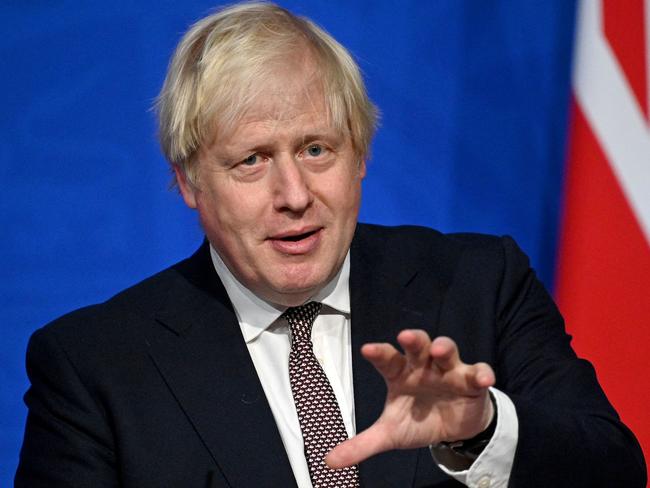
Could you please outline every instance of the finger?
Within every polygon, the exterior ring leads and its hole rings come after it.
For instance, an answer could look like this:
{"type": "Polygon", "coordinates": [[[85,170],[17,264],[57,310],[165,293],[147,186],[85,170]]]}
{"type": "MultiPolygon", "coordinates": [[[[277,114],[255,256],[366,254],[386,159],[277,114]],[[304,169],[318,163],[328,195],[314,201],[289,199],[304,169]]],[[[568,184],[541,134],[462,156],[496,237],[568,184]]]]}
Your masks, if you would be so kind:
{"type": "Polygon", "coordinates": [[[462,365],[457,347],[454,341],[447,337],[442,336],[434,339],[429,348],[429,352],[433,360],[433,363],[443,372],[449,371],[461,365],[462,365]]]}
{"type": "Polygon", "coordinates": [[[468,369],[467,378],[468,384],[472,387],[479,389],[484,389],[493,386],[496,380],[494,372],[492,368],[487,363],[481,362],[470,366],[468,369]]]}
{"type": "Polygon", "coordinates": [[[387,381],[392,380],[401,373],[405,365],[406,361],[405,357],[390,344],[386,343],[370,343],[361,347],[361,352],[365,359],[369,361],[387,381]]]}
{"type": "Polygon", "coordinates": [[[331,468],[338,469],[358,464],[368,458],[379,453],[391,449],[387,435],[379,425],[375,424],[364,431],[340,444],[330,451],[325,458],[326,464],[331,468]]]}
{"type": "Polygon", "coordinates": [[[416,329],[402,330],[398,335],[397,340],[404,350],[408,362],[415,367],[425,366],[430,362],[429,348],[431,344],[431,340],[429,336],[425,331],[416,329]]]}

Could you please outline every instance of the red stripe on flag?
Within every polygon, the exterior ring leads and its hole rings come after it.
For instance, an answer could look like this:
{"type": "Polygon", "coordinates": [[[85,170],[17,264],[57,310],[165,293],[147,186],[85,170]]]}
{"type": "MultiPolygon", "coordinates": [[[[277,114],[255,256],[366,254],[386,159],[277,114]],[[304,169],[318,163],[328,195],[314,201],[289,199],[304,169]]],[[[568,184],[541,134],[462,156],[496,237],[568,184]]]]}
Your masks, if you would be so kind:
{"type": "Polygon", "coordinates": [[[645,117],[649,119],[648,87],[646,62],[647,63],[645,23],[645,11],[644,0],[604,0],[603,6],[604,26],[605,35],[623,71],[645,117]]]}
{"type": "Polygon", "coordinates": [[[574,118],[571,130],[568,172],[566,176],[564,217],[558,266],[557,300],[567,324],[567,329],[574,337],[573,345],[579,355],[586,357],[595,365],[599,379],[608,396],[628,426],[634,431],[642,445],[646,458],[650,458],[650,381],[648,377],[648,348],[650,344],[650,249],[603,152],[579,107],[573,103],[574,118]]]}

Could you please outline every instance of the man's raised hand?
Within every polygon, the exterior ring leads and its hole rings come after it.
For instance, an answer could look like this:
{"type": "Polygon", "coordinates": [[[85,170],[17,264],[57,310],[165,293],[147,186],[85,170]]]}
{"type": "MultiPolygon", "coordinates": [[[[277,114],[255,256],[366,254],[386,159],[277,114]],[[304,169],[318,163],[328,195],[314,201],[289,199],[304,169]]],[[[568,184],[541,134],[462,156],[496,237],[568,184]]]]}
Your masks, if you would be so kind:
{"type": "Polygon", "coordinates": [[[444,441],[452,441],[470,438],[487,428],[495,412],[487,389],[495,383],[495,374],[487,363],[466,364],[461,361],[457,346],[449,337],[439,337],[432,341],[426,332],[421,330],[404,330],[396,337],[404,351],[404,355],[388,343],[372,343],[364,345],[361,350],[363,356],[372,363],[385,380],[387,387],[387,396],[383,412],[377,421],[369,428],[334,448],[326,457],[327,464],[333,468],[340,468],[358,463],[378,453],[394,449],[418,448],[444,441]]]}

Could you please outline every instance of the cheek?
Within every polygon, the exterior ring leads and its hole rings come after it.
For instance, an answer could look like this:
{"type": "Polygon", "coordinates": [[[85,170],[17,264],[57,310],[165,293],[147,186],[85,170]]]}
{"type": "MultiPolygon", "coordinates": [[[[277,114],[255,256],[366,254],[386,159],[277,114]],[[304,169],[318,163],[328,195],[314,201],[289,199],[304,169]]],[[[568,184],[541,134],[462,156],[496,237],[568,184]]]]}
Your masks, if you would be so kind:
{"type": "Polygon", "coordinates": [[[350,175],[345,183],[337,184],[336,196],[338,208],[345,211],[349,214],[349,212],[354,212],[359,208],[361,189],[360,180],[357,175],[350,175]]]}
{"type": "Polygon", "coordinates": [[[261,200],[256,197],[257,193],[251,189],[247,191],[231,189],[228,191],[214,191],[202,193],[201,197],[197,199],[197,206],[203,226],[220,235],[221,240],[240,240],[251,233],[262,228],[264,223],[264,207],[261,200]]]}
{"type": "Polygon", "coordinates": [[[360,195],[361,183],[361,178],[358,172],[345,169],[341,169],[325,177],[322,175],[315,175],[313,187],[320,196],[322,200],[326,202],[328,206],[334,209],[354,209],[358,204],[360,195]]]}

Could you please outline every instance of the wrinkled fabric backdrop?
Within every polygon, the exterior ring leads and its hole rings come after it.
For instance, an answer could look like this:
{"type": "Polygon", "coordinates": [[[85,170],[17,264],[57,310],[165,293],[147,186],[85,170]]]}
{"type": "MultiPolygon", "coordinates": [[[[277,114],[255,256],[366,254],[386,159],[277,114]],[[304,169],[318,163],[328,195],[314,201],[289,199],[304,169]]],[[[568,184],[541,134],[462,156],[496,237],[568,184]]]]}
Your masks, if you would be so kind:
{"type": "MultiPolygon", "coordinates": [[[[0,169],[2,178],[0,306],[3,314],[0,347],[0,485],[9,486],[15,469],[26,411],[21,398],[28,385],[24,369],[24,353],[28,338],[35,329],[71,309],[102,300],[193,252],[203,237],[196,218],[174,191],[167,190],[170,174],[156,142],[155,116],[150,109],[161,85],[172,50],[188,26],[216,5],[204,0],[151,0],[106,2],[6,0],[0,6],[0,22],[4,38],[0,46],[0,169]]],[[[364,72],[369,93],[382,112],[381,126],[374,142],[364,190],[360,221],[388,224],[422,224],[446,231],[472,231],[512,235],[529,255],[543,282],[552,286],[564,164],[575,4],[571,1],[522,2],[518,0],[467,1],[393,1],[283,0],[281,5],[312,18],[352,51],[364,72]]]]}

